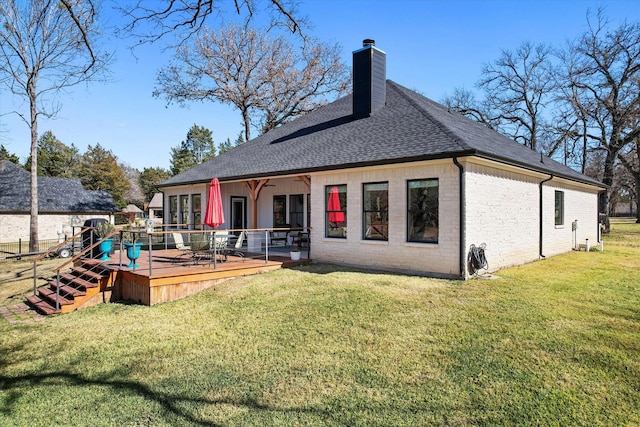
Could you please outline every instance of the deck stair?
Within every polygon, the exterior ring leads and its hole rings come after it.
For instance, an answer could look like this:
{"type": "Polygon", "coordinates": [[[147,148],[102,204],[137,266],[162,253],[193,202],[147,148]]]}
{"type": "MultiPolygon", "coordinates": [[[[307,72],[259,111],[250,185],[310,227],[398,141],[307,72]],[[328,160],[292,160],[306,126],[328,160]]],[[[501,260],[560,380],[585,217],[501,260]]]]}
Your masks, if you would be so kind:
{"type": "Polygon", "coordinates": [[[58,282],[57,277],[50,278],[45,286],[39,288],[36,295],[27,296],[27,303],[42,315],[66,313],[76,310],[101,292],[112,286],[114,275],[111,269],[95,260],[80,260],[78,265],[73,266],[68,272],[60,273],[58,282]],[[60,308],[56,309],[56,292],[59,286],[60,290],[58,300],[60,308]]]}

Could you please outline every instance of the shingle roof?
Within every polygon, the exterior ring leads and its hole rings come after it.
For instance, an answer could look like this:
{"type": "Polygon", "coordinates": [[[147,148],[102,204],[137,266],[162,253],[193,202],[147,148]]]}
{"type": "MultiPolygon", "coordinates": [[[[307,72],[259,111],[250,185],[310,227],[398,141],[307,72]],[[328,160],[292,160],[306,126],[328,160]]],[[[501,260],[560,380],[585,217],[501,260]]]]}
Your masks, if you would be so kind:
{"type": "Polygon", "coordinates": [[[207,182],[214,176],[222,181],[255,178],[284,174],[301,174],[316,171],[434,159],[468,155],[474,155],[594,185],[603,186],[598,182],[546,157],[541,159],[541,155],[504,136],[388,79],[387,81],[386,106],[368,117],[356,120],[352,116],[352,94],[344,97],[165,181],[160,186],[166,186],[190,183],[207,182]]]}
{"type": "MultiPolygon", "coordinates": [[[[114,212],[116,208],[111,196],[107,191],[90,191],[83,188],[80,180],[67,178],[38,177],[38,208],[40,213],[51,212],[75,212],[114,212]]],[[[30,176],[29,172],[6,160],[0,160],[0,212],[30,212],[30,176]]]]}

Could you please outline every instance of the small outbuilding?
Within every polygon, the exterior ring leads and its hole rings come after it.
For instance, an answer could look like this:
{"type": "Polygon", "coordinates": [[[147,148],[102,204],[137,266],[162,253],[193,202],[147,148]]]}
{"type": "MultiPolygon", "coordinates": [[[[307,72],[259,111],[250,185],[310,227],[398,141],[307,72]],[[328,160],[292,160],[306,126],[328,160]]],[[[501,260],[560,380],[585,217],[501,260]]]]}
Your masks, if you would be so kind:
{"type": "MultiPolygon", "coordinates": [[[[116,207],[110,194],[105,191],[90,191],[84,189],[79,179],[44,177],[38,177],[38,234],[40,240],[64,240],[65,236],[71,237],[73,232],[72,223],[82,225],[87,218],[105,218],[112,222],[116,207]]],[[[0,242],[14,242],[20,239],[29,241],[30,235],[30,173],[19,166],[7,160],[0,160],[0,242]]]]}

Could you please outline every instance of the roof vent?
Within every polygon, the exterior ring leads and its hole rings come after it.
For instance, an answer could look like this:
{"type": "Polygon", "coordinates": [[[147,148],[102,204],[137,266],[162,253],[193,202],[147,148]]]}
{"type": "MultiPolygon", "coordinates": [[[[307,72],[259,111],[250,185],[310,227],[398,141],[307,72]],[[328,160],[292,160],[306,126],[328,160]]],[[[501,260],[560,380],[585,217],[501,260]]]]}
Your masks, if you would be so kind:
{"type": "Polygon", "coordinates": [[[375,46],[375,40],[373,39],[364,39],[363,42],[363,47],[374,46],[375,46]]]}

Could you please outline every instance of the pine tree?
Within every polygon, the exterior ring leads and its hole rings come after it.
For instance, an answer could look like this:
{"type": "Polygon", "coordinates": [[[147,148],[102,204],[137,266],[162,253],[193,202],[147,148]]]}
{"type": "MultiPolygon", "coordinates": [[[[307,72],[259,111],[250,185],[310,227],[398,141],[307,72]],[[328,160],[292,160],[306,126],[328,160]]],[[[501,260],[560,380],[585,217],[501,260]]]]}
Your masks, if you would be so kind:
{"type": "Polygon", "coordinates": [[[216,156],[216,147],[212,137],[212,131],[206,128],[194,124],[188,132],[186,140],[181,142],[179,146],[171,149],[171,171],[172,175],[176,175],[196,165],[204,162],[216,156]]]}
{"type": "Polygon", "coordinates": [[[120,208],[126,207],[125,193],[130,186],[129,181],[111,151],[104,148],[98,143],[94,148],[90,144],[87,150],[81,159],[80,172],[81,181],[85,189],[92,190],[104,190],[110,192],[115,204],[120,208]]]}
{"type": "Polygon", "coordinates": [[[158,167],[150,167],[148,168],[144,168],[139,177],[138,181],[143,192],[145,196],[145,201],[149,202],[153,196],[157,191],[157,184],[171,177],[171,173],[165,169],[158,167]]]}
{"type": "MultiPolygon", "coordinates": [[[[46,131],[40,137],[38,141],[38,176],[59,177],[69,178],[77,176],[77,168],[80,158],[79,150],[73,144],[70,148],[56,138],[57,137],[50,131],[46,131]]],[[[31,156],[26,163],[26,167],[30,168],[31,162],[31,156]]]]}
{"type": "Polygon", "coordinates": [[[5,147],[4,145],[0,145],[0,160],[7,160],[14,163],[18,165],[20,165],[19,158],[18,156],[14,154],[9,152],[5,147]]]}

